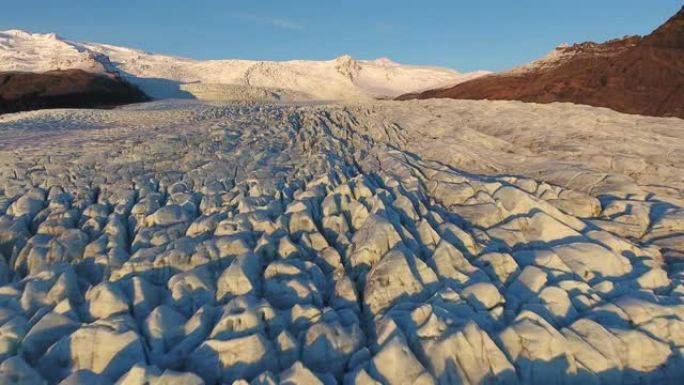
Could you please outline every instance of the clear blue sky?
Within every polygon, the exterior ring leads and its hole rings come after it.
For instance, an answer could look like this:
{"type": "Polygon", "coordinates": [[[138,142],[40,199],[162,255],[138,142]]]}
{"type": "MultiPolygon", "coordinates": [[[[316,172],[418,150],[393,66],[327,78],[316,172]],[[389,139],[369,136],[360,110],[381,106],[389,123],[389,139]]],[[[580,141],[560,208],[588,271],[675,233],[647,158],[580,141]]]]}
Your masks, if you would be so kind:
{"type": "Polygon", "coordinates": [[[0,14],[0,29],[18,28],[38,32],[53,32],[70,39],[100,42],[140,48],[150,51],[196,58],[234,58],[279,60],[300,58],[307,59],[329,59],[347,53],[357,58],[388,57],[398,62],[449,66],[461,70],[487,69],[500,70],[535,59],[562,42],[600,41],[629,34],[645,34],[661,24],[682,6],[682,0],[510,0],[471,1],[345,0],[245,0],[241,1],[189,0],[23,0],[4,1],[0,14]]]}

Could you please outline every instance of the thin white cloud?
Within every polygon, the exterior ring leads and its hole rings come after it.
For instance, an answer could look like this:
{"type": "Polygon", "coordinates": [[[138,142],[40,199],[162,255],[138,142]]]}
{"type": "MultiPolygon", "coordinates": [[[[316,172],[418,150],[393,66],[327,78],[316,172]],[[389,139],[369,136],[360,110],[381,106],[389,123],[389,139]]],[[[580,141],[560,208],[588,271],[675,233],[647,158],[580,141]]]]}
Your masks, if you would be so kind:
{"type": "Polygon", "coordinates": [[[247,13],[233,13],[230,15],[234,18],[255,23],[259,24],[266,25],[277,28],[289,30],[303,30],[305,26],[292,20],[281,18],[272,17],[253,14],[247,13]]]}
{"type": "Polygon", "coordinates": [[[390,23],[382,21],[379,21],[374,23],[374,27],[377,32],[385,34],[393,34],[397,32],[397,27],[394,25],[390,23]]]}

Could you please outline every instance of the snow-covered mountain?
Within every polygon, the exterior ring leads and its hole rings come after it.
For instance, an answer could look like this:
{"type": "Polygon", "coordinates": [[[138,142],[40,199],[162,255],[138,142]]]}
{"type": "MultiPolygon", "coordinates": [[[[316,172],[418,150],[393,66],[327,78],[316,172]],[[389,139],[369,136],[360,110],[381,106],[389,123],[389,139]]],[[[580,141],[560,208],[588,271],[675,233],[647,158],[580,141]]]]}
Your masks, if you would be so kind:
{"type": "Polygon", "coordinates": [[[107,57],[86,48],[81,45],[69,42],[62,39],[55,34],[43,34],[31,33],[20,30],[0,31],[0,71],[39,72],[43,72],[52,70],[79,69],[91,72],[111,72],[115,70],[107,57]]]}
{"type": "Polygon", "coordinates": [[[93,72],[116,72],[140,87],[149,95],[156,98],[184,97],[193,94],[202,98],[221,98],[239,94],[241,88],[250,94],[247,89],[273,90],[276,98],[327,100],[359,100],[373,98],[391,98],[401,94],[454,85],[481,75],[486,72],[459,73],[453,69],[399,64],[385,58],[374,60],[357,60],[345,55],[329,61],[312,61],[298,60],[281,62],[240,60],[198,60],[150,53],[140,50],[103,44],[75,42],[63,39],[54,34],[35,34],[18,30],[0,31],[0,71],[17,71],[40,72],[57,69],[77,68],[93,72]]]}

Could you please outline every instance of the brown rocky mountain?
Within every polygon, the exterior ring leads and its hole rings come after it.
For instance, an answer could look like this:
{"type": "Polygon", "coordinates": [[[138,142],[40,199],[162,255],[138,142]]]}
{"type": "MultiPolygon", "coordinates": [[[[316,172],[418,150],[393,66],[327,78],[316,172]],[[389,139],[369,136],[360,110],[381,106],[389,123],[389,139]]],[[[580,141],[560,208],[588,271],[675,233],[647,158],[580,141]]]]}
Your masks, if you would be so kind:
{"type": "Polygon", "coordinates": [[[116,76],[91,73],[80,70],[72,69],[39,73],[17,72],[8,72],[0,73],[0,114],[19,111],[49,108],[86,108],[109,107],[125,104],[144,101],[148,99],[144,93],[134,86],[116,76]]]}
{"type": "Polygon", "coordinates": [[[548,56],[527,65],[504,72],[481,77],[449,88],[431,90],[416,94],[402,95],[399,99],[453,98],[464,99],[516,100],[541,103],[568,102],[610,108],[622,112],[658,116],[671,116],[684,118],[684,7],[677,14],[649,35],[643,37],[633,36],[601,43],[584,43],[560,47],[548,56]]]}

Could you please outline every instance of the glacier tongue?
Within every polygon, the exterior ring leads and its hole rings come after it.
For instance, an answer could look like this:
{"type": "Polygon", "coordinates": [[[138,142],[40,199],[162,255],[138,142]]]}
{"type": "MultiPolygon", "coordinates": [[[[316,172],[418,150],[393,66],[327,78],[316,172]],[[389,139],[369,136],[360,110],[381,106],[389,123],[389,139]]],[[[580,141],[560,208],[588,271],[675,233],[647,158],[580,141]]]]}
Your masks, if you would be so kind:
{"type": "MultiPolygon", "coordinates": [[[[559,185],[542,180],[567,167],[546,160],[542,172],[533,151],[546,126],[529,123],[541,108],[552,119],[594,121],[597,136],[635,124],[650,130],[629,135],[654,135],[667,125],[670,135],[684,128],[680,121],[642,118],[568,105],[538,106],[504,102],[420,102],[306,106],[237,104],[221,106],[174,101],[152,103],[111,110],[49,110],[9,115],[1,120],[0,175],[0,383],[125,384],[503,384],[617,384],[648,383],[679,384],[684,375],[684,278],[680,261],[684,251],[684,211],[652,181],[670,177],[679,155],[665,157],[671,165],[621,184],[606,176],[587,187],[581,173],[559,185]],[[538,178],[480,171],[463,154],[476,143],[488,143],[488,162],[512,161],[526,153],[529,168],[517,168],[538,178]],[[495,139],[520,123],[536,133],[529,147],[508,148],[495,139]],[[464,119],[481,134],[444,124],[464,119]],[[477,112],[478,120],[465,115],[461,108],[477,112]]],[[[601,170],[591,148],[587,154],[558,146],[554,157],[572,156],[587,169],[601,170]]],[[[682,140],[671,137],[665,146],[679,146],[682,140]]],[[[542,137],[549,148],[557,137],[542,137]]]]}

